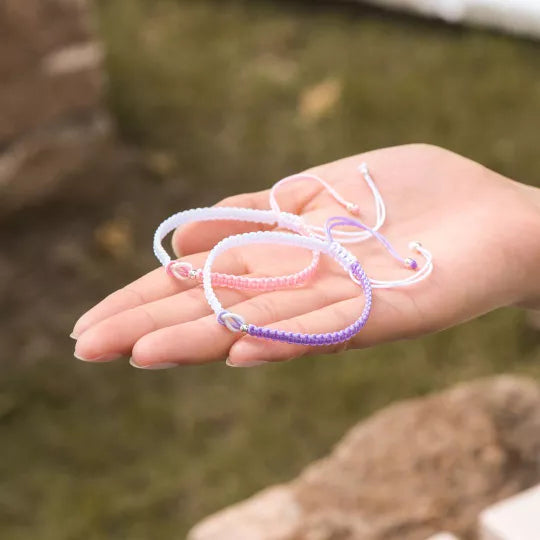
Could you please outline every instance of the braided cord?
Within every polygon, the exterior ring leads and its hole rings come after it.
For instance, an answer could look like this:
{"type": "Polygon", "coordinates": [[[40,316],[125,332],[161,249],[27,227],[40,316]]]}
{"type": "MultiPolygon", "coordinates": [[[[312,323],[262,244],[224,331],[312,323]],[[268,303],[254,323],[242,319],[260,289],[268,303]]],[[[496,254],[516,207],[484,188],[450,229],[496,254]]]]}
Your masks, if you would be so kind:
{"type": "MultiPolygon", "coordinates": [[[[153,247],[154,253],[162,265],[166,267],[168,273],[178,279],[192,278],[202,283],[202,269],[194,269],[190,263],[172,260],[162,244],[163,239],[171,232],[181,225],[196,221],[233,220],[266,224],[271,225],[277,225],[300,234],[310,235],[311,233],[304,223],[303,219],[295,214],[284,212],[277,213],[271,210],[264,210],[230,207],[209,207],[192,209],[176,213],[165,220],[159,225],[154,235],[153,247]]],[[[270,278],[253,278],[220,273],[213,273],[212,280],[215,286],[238,289],[273,290],[299,286],[309,280],[316,270],[321,255],[314,250],[311,263],[301,271],[283,276],[270,278]]]]}
{"type": "Polygon", "coordinates": [[[348,340],[362,329],[368,320],[372,305],[372,290],[370,281],[357,259],[345,248],[336,242],[329,243],[313,237],[308,237],[280,232],[259,231],[232,236],[221,240],[210,252],[203,269],[203,286],[205,295],[209,305],[216,315],[219,323],[224,325],[230,330],[235,332],[242,331],[254,337],[295,344],[319,346],[341,343],[348,340]],[[272,329],[251,324],[246,324],[242,317],[223,308],[213,289],[211,268],[216,258],[227,250],[247,244],[276,244],[296,246],[327,254],[336,260],[344,269],[350,273],[352,279],[362,287],[365,299],[363,310],[356,321],[342,330],[320,334],[296,333],[272,329]]]}

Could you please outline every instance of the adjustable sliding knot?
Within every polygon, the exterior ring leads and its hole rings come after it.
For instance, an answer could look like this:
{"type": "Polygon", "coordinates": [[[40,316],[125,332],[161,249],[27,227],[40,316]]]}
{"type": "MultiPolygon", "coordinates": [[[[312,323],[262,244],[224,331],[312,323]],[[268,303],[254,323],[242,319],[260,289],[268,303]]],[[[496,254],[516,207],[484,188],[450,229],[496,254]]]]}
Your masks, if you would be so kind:
{"type": "Polygon", "coordinates": [[[358,260],[354,260],[351,265],[349,269],[349,275],[354,282],[364,287],[366,286],[366,282],[370,281],[358,260]]]}
{"type": "Polygon", "coordinates": [[[352,264],[356,261],[356,258],[343,246],[338,242],[332,240],[329,245],[329,250],[332,255],[337,259],[343,262],[346,266],[350,268],[352,264]]]}
{"type": "Polygon", "coordinates": [[[169,262],[166,266],[166,272],[172,277],[176,278],[180,280],[184,280],[190,278],[195,278],[197,274],[197,271],[193,269],[193,267],[191,263],[174,260],[169,262]]]}
{"type": "Polygon", "coordinates": [[[217,317],[218,322],[228,328],[229,330],[234,332],[247,331],[247,326],[245,320],[239,315],[224,310],[219,313],[217,317]]]}

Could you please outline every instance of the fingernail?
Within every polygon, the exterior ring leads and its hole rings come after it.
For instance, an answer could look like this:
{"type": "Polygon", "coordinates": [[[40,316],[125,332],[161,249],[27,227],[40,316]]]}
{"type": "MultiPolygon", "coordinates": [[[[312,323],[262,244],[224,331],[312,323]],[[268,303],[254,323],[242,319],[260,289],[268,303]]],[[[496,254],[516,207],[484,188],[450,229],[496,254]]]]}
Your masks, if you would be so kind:
{"type": "Polygon", "coordinates": [[[123,355],[116,353],[111,353],[96,357],[92,358],[86,358],[79,354],[75,352],[74,353],[74,357],[78,359],[79,360],[86,362],[107,362],[115,360],[121,357],[123,355]]]}
{"type": "Polygon", "coordinates": [[[149,370],[163,370],[178,367],[178,363],[157,363],[145,365],[140,365],[135,362],[133,358],[130,358],[129,363],[132,366],[138,369],[149,370]]]}
{"type": "Polygon", "coordinates": [[[239,363],[233,363],[230,358],[227,358],[225,364],[230,367],[240,368],[244,368],[253,367],[265,364],[268,362],[261,360],[255,360],[247,361],[239,363]]]}
{"type": "Polygon", "coordinates": [[[78,339],[83,332],[87,329],[81,322],[84,316],[81,316],[76,322],[70,335],[70,337],[75,338],[73,339],[78,339]]]}

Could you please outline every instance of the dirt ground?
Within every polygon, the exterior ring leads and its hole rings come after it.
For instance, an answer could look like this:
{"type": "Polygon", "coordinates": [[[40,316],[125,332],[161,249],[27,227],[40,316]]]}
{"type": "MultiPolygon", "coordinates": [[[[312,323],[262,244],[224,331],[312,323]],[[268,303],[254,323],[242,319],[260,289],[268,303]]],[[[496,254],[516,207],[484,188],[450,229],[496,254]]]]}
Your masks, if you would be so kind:
{"type": "Polygon", "coordinates": [[[67,337],[77,316],[112,290],[156,266],[151,250],[152,231],[163,217],[179,209],[207,204],[232,192],[260,189],[291,171],[371,148],[407,142],[425,141],[448,147],[513,177],[538,185],[537,127],[540,116],[540,68],[538,44],[489,33],[452,28],[369,9],[302,3],[102,0],[97,14],[108,51],[109,104],[118,126],[118,139],[84,171],[67,181],[59,194],[39,207],[27,209],[3,221],[0,233],[0,339],[4,365],[0,385],[0,536],[7,540],[35,538],[47,540],[122,538],[180,538],[197,519],[268,484],[287,479],[314,458],[323,455],[354,422],[391,401],[445,387],[454,382],[494,372],[518,372],[540,377],[540,342],[521,311],[509,308],[429,338],[347,353],[337,358],[312,358],[259,370],[232,370],[220,365],[151,373],[134,371],[125,361],[97,367],[73,359],[73,342],[67,337]]]}

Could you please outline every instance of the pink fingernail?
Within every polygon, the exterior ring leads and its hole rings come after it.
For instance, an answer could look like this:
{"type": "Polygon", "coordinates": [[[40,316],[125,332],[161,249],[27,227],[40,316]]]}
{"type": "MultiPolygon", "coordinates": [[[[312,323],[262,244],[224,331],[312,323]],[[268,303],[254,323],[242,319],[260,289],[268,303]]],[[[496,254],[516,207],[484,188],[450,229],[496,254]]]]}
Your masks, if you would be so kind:
{"type": "Polygon", "coordinates": [[[148,370],[161,370],[170,369],[176,367],[178,367],[179,363],[166,363],[168,362],[161,363],[157,363],[145,365],[140,365],[135,362],[133,358],[130,358],[129,363],[132,367],[139,369],[148,370]]]}
{"type": "Polygon", "coordinates": [[[233,363],[230,358],[227,358],[225,364],[230,367],[241,368],[245,368],[259,366],[267,363],[266,361],[260,360],[255,360],[247,361],[239,363],[233,363]]]}
{"type": "Polygon", "coordinates": [[[81,325],[81,321],[84,317],[84,315],[83,314],[76,322],[70,335],[73,339],[78,339],[80,336],[86,329],[82,323],[81,325]]]}
{"type": "Polygon", "coordinates": [[[117,359],[121,357],[122,355],[118,353],[111,353],[91,358],[87,358],[83,356],[76,352],[75,351],[74,355],[76,359],[86,362],[93,362],[100,363],[112,361],[117,359]]]}

